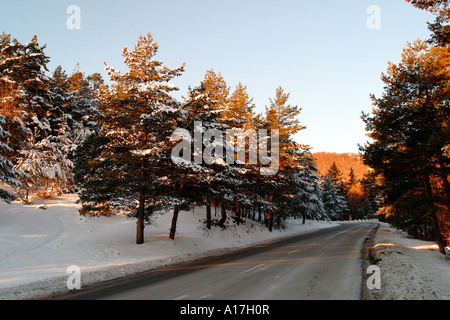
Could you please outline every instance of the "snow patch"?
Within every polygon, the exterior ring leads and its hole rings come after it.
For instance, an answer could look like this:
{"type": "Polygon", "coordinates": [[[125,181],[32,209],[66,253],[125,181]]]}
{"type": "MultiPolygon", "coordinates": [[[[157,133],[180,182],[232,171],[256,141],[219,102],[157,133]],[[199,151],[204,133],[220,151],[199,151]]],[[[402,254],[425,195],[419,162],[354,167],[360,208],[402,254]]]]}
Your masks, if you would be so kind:
{"type": "Polygon", "coordinates": [[[377,232],[370,248],[373,262],[380,268],[381,280],[381,288],[377,290],[366,290],[367,295],[366,299],[381,300],[450,300],[450,262],[449,258],[440,253],[437,246],[434,242],[423,241],[409,238],[407,234],[391,227],[387,224],[383,223],[377,232]]]}

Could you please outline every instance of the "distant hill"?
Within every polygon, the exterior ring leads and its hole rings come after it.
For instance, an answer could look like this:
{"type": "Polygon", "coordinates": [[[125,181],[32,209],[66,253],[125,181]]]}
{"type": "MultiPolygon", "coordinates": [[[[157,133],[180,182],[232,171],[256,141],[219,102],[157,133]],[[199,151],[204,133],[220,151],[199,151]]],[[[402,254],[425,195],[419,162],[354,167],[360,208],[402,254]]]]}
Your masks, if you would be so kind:
{"type": "Polygon", "coordinates": [[[361,158],[358,154],[350,153],[343,153],[341,154],[337,153],[321,152],[311,154],[315,158],[318,164],[316,165],[320,175],[325,175],[334,161],[343,174],[344,179],[348,180],[349,176],[350,169],[353,168],[355,175],[358,180],[362,178],[369,168],[362,163],[361,158]]]}

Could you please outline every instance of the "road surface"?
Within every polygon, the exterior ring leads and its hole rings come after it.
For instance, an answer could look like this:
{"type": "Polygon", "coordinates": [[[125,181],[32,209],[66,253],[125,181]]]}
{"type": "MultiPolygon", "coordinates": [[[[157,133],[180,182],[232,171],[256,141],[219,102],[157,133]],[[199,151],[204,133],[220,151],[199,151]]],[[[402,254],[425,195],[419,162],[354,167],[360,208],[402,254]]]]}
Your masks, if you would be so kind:
{"type": "Polygon", "coordinates": [[[335,227],[293,237],[277,242],[257,246],[219,257],[213,257],[164,269],[149,272],[123,280],[111,282],[105,285],[97,286],[80,291],[65,297],[70,299],[173,300],[296,300],[334,300],[339,299],[356,300],[361,298],[361,289],[363,276],[361,252],[366,238],[377,223],[348,223],[335,227]]]}

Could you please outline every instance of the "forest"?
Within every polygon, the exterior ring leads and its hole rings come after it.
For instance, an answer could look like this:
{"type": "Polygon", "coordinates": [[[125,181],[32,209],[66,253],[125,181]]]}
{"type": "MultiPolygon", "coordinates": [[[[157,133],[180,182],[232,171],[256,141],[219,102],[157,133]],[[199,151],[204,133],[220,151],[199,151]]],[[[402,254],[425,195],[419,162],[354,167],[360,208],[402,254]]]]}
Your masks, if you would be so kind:
{"type": "Polygon", "coordinates": [[[449,91],[450,69],[450,28],[448,24],[450,17],[449,1],[406,0],[419,9],[432,12],[436,20],[427,24],[432,33],[430,39],[411,42],[403,49],[400,62],[396,64],[389,62],[387,72],[382,74],[381,79],[384,85],[384,91],[380,97],[371,94],[373,105],[372,114],[363,113],[362,118],[371,141],[360,147],[363,163],[373,169],[371,174],[374,185],[378,188],[383,200],[383,206],[380,213],[397,228],[405,230],[413,237],[421,239],[432,239],[437,241],[441,253],[445,254],[445,248],[450,238],[450,117],[449,91]]]}
{"type": "Polygon", "coordinates": [[[1,190],[1,197],[6,203],[17,199],[26,204],[37,198],[43,199],[66,192],[78,192],[81,206],[80,215],[111,215],[124,212],[137,220],[136,244],[142,243],[145,224],[153,213],[172,210],[173,220],[170,237],[174,239],[178,212],[197,206],[206,206],[205,227],[210,228],[213,223],[222,226],[230,213],[237,225],[250,218],[265,224],[270,232],[274,228],[282,228],[288,217],[300,217],[304,219],[343,220],[372,217],[376,212],[376,203],[368,187],[358,194],[359,207],[349,205],[355,199],[348,192],[357,181],[344,182],[338,167],[330,169],[330,174],[320,176],[309,146],[293,141],[293,135],[306,127],[297,119],[302,109],[289,104],[289,94],[279,87],[261,115],[254,112],[255,106],[244,85],[240,83],[232,90],[220,73],[210,69],[196,86],[191,87],[181,102],[173,98],[171,92],[179,89],[170,83],[171,79],[183,75],[184,65],[172,70],[155,59],[159,47],[150,33],[139,38],[133,51],[124,48],[122,54],[128,71],[123,73],[106,64],[111,84],[106,83],[99,73],[87,75],[79,71],[69,74],[60,67],[50,73],[47,67],[49,59],[36,36],[24,45],[6,33],[1,34],[0,84],[1,144],[1,179],[6,186],[1,190]],[[200,139],[200,147],[176,149],[185,142],[191,147],[192,139],[200,139]],[[211,221],[211,207],[221,210],[221,220],[211,221]],[[259,137],[256,150],[250,135],[255,132],[267,132],[259,137]],[[277,170],[263,175],[261,169],[269,169],[275,162],[277,170]],[[180,161],[180,151],[195,161],[180,161]],[[217,161],[218,151],[231,161],[217,161]],[[184,135],[173,135],[182,128],[184,135]],[[231,139],[224,134],[234,132],[231,139]]]}
{"type": "Polygon", "coordinates": [[[361,115],[370,141],[360,146],[359,167],[341,168],[338,159],[318,171],[318,160],[311,152],[312,147],[294,140],[294,136],[308,125],[300,122],[301,107],[289,103],[290,94],[281,87],[276,88],[261,114],[255,112],[256,107],[244,84],[229,87],[221,74],[212,68],[177,101],[172,92],[179,90],[170,80],[183,75],[185,64],[171,69],[156,59],[159,47],[151,33],[139,36],[133,50],[123,47],[122,54],[127,71],[120,71],[105,63],[109,78],[106,82],[99,73],[87,75],[77,69],[69,75],[61,66],[51,71],[46,68],[50,60],[36,35],[27,43],[21,43],[5,32],[0,35],[0,187],[0,199],[6,202],[18,200],[26,204],[37,198],[43,199],[67,192],[79,194],[82,215],[112,215],[124,212],[136,221],[136,244],[144,243],[144,227],[153,213],[165,211],[173,214],[170,238],[175,238],[178,212],[201,206],[206,207],[205,227],[210,229],[213,223],[224,228],[224,222],[230,215],[237,225],[250,218],[267,225],[268,231],[283,227],[288,218],[327,220],[350,220],[380,217],[418,238],[436,240],[443,254],[450,235],[450,159],[449,92],[450,66],[448,1],[432,1],[406,0],[419,9],[433,12],[437,19],[429,25],[431,38],[408,43],[398,64],[388,63],[387,72],[381,75],[385,90],[379,98],[372,95],[373,111],[361,115]],[[220,220],[212,221],[211,207],[221,212],[220,220]],[[255,140],[254,133],[266,133],[255,140]]]}

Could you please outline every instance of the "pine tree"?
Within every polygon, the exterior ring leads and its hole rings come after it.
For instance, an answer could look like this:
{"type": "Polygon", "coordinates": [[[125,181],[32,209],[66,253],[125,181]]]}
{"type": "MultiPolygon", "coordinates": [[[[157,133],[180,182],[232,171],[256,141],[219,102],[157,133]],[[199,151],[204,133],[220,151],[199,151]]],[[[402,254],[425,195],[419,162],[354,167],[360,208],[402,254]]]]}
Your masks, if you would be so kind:
{"type": "MultiPolygon", "coordinates": [[[[3,32],[0,38],[1,51],[0,68],[0,83],[2,98],[9,102],[2,105],[2,113],[6,118],[5,128],[9,135],[7,144],[13,151],[10,155],[10,161],[15,165],[15,169],[27,173],[26,178],[22,176],[22,184],[17,195],[22,195],[24,200],[28,202],[30,192],[37,192],[42,196],[47,197],[55,187],[59,193],[70,177],[70,161],[65,161],[64,152],[66,141],[63,132],[68,130],[64,126],[64,116],[60,109],[61,106],[55,97],[61,92],[52,92],[52,82],[45,74],[49,60],[44,52],[45,46],[40,46],[35,35],[30,43],[22,44],[3,32]]],[[[62,75],[61,71],[58,75],[62,75]]]]}
{"type": "Polygon", "coordinates": [[[363,115],[367,130],[373,141],[362,147],[364,163],[373,168],[381,183],[384,199],[384,213],[394,219],[397,226],[410,229],[413,234],[421,233],[421,230],[434,230],[435,236],[425,231],[426,236],[435,238],[443,253],[445,244],[440,217],[444,220],[450,210],[450,191],[448,178],[450,170],[450,159],[444,150],[450,145],[450,138],[448,127],[450,112],[448,101],[449,62],[450,53],[448,48],[431,47],[424,41],[419,40],[405,47],[402,56],[402,60],[398,65],[390,63],[386,74],[381,75],[386,89],[381,98],[372,97],[375,108],[372,116],[363,115]]]}
{"type": "Polygon", "coordinates": [[[326,175],[328,177],[330,177],[334,185],[338,187],[338,191],[339,195],[343,202],[342,207],[341,205],[340,209],[336,211],[339,212],[339,220],[346,220],[350,219],[350,215],[351,213],[349,205],[349,195],[347,185],[344,180],[342,171],[338,168],[334,160],[328,171],[326,175]]]}
{"type": "MultiPolygon", "coordinates": [[[[225,203],[222,194],[228,183],[231,172],[230,167],[225,161],[227,147],[225,141],[225,125],[218,123],[219,112],[216,106],[213,93],[209,93],[203,81],[199,86],[190,89],[184,102],[180,126],[184,129],[182,135],[177,137],[185,140],[180,143],[184,146],[183,155],[185,161],[180,161],[175,169],[178,172],[172,183],[177,189],[177,197],[183,199],[185,204],[205,205],[207,213],[206,220],[206,226],[209,230],[212,224],[211,211],[211,204],[225,203]]],[[[173,224],[171,230],[175,230],[176,219],[173,219],[173,224]]],[[[224,217],[219,223],[223,228],[224,217]]],[[[226,212],[222,211],[222,215],[226,217],[226,212]]],[[[172,240],[175,232],[171,232],[172,240]]],[[[181,155],[175,154],[176,158],[181,155]]],[[[175,153],[179,152],[177,147],[175,153]]]]}
{"type": "Polygon", "coordinates": [[[338,185],[341,189],[345,189],[344,178],[343,180],[343,175],[342,171],[338,168],[334,160],[328,171],[326,175],[330,177],[335,185],[338,185]]]}
{"type": "MultiPolygon", "coordinates": [[[[0,114],[0,181],[13,188],[18,188],[22,186],[21,182],[17,179],[20,177],[25,178],[24,174],[14,169],[13,168],[13,164],[6,158],[6,154],[13,151],[4,141],[9,137],[9,133],[3,130],[2,125],[5,121],[5,117],[0,114]]],[[[0,188],[0,199],[8,203],[12,201],[16,198],[14,194],[7,190],[0,188]]]]}
{"type": "Polygon", "coordinates": [[[49,59],[44,52],[46,46],[40,46],[35,35],[30,43],[22,44],[8,34],[2,33],[0,36],[0,82],[1,92],[7,94],[2,97],[9,101],[8,108],[0,111],[6,118],[4,130],[10,133],[10,137],[8,145],[17,152],[28,147],[25,145],[31,136],[38,140],[47,136],[50,129],[50,125],[46,116],[51,107],[48,85],[49,80],[45,73],[49,59]]]}
{"type": "Polygon", "coordinates": [[[283,88],[279,87],[276,90],[276,95],[274,99],[270,98],[270,103],[268,107],[266,106],[265,118],[267,129],[270,130],[277,130],[279,135],[279,167],[281,171],[290,168],[294,168],[297,166],[296,155],[298,151],[307,149],[307,146],[301,145],[297,143],[293,140],[293,136],[307,127],[300,125],[299,121],[296,117],[300,114],[301,110],[298,106],[290,106],[287,101],[288,101],[290,94],[284,92],[283,88]]]}
{"type": "Polygon", "coordinates": [[[323,203],[322,194],[322,189],[320,183],[320,179],[317,173],[317,169],[315,166],[315,161],[309,152],[306,152],[304,160],[302,164],[302,169],[297,171],[292,177],[297,185],[296,191],[296,195],[293,206],[296,211],[300,212],[303,218],[303,225],[306,219],[317,219],[322,220],[327,218],[323,203]]]}
{"type": "Polygon", "coordinates": [[[276,95],[274,99],[270,99],[270,104],[266,107],[264,123],[264,127],[270,131],[276,132],[278,136],[278,141],[270,141],[270,143],[278,152],[275,162],[275,167],[278,169],[275,175],[267,177],[266,191],[265,198],[274,204],[274,208],[269,210],[269,217],[271,221],[275,217],[278,224],[285,218],[287,213],[292,205],[291,199],[295,194],[295,183],[292,178],[295,173],[302,169],[301,165],[305,159],[305,152],[309,146],[299,144],[295,141],[293,136],[301,130],[305,129],[296,118],[302,110],[296,106],[288,105],[289,93],[285,93],[281,87],[276,88],[276,95]]]}
{"type": "MultiPolygon", "coordinates": [[[[109,74],[114,84],[111,89],[109,102],[101,109],[104,116],[101,122],[102,128],[101,134],[107,138],[107,143],[102,149],[102,153],[95,161],[107,161],[113,164],[110,169],[104,168],[103,175],[110,180],[110,189],[106,191],[101,203],[107,202],[111,207],[123,207],[136,210],[137,222],[136,244],[141,244],[144,240],[144,221],[146,211],[153,212],[152,208],[156,206],[163,200],[177,207],[177,204],[170,200],[171,197],[160,192],[170,185],[170,169],[173,165],[171,158],[171,151],[174,145],[170,138],[175,130],[180,106],[170,95],[171,91],[179,89],[168,82],[173,78],[180,75],[184,70],[184,66],[174,69],[170,69],[154,58],[158,50],[158,44],[153,41],[153,36],[149,33],[145,36],[140,36],[133,52],[124,47],[122,54],[129,71],[123,74],[106,65],[109,74]]],[[[80,197],[84,202],[85,207],[97,204],[84,201],[89,199],[89,190],[84,189],[80,197]]]]}
{"type": "Polygon", "coordinates": [[[350,219],[361,219],[365,217],[364,209],[364,205],[365,199],[362,189],[358,183],[353,168],[350,168],[348,179],[348,181],[346,185],[346,189],[348,194],[348,198],[349,214],[350,219]]]}
{"type": "Polygon", "coordinates": [[[347,208],[346,199],[342,195],[340,191],[339,186],[335,184],[330,176],[324,176],[322,183],[322,200],[324,209],[326,214],[329,219],[334,220],[342,220],[343,214],[347,208]]]}
{"type": "Polygon", "coordinates": [[[100,115],[100,111],[99,109],[101,90],[106,90],[104,82],[100,74],[94,74],[86,77],[82,72],[76,72],[69,77],[69,90],[73,97],[73,105],[70,114],[73,121],[74,133],[74,139],[79,142],[86,138],[90,134],[94,132],[98,132],[100,129],[98,122],[100,115]]]}
{"type": "Polygon", "coordinates": [[[228,86],[221,73],[216,73],[212,68],[205,73],[204,80],[203,78],[202,82],[206,89],[206,93],[210,96],[215,103],[216,109],[222,113],[226,111],[228,107],[228,102],[230,93],[230,89],[228,86]]]}
{"type": "Polygon", "coordinates": [[[248,95],[247,88],[240,81],[232,93],[228,100],[227,109],[222,113],[221,120],[228,125],[233,128],[254,128],[253,121],[254,115],[252,110],[256,107],[253,103],[253,99],[248,95]]]}
{"type": "Polygon", "coordinates": [[[239,82],[235,89],[230,96],[230,89],[227,85],[221,73],[217,73],[212,69],[207,71],[202,83],[205,87],[206,91],[214,102],[214,107],[218,115],[217,122],[223,126],[222,130],[227,131],[227,135],[224,138],[226,141],[224,145],[224,156],[228,165],[225,170],[220,169],[221,173],[222,184],[217,186],[220,191],[221,196],[218,201],[222,212],[222,218],[218,224],[223,227],[226,216],[226,208],[230,208],[235,213],[235,221],[239,225],[242,219],[242,213],[248,211],[250,207],[254,206],[261,205],[262,198],[257,193],[252,191],[257,189],[261,191],[262,187],[256,187],[256,185],[265,179],[260,179],[259,174],[260,167],[254,158],[250,162],[250,154],[256,155],[257,143],[246,143],[246,139],[251,136],[255,139],[257,127],[259,118],[253,114],[254,105],[247,92],[247,88],[239,82]]]}
{"type": "Polygon", "coordinates": [[[349,173],[348,185],[348,189],[349,189],[354,186],[356,186],[356,185],[358,182],[356,178],[355,173],[353,167],[351,167],[349,173]]]}
{"type": "Polygon", "coordinates": [[[450,43],[450,28],[449,24],[450,18],[450,10],[449,6],[450,2],[447,0],[405,0],[418,8],[423,10],[427,10],[437,16],[433,23],[428,23],[429,29],[432,33],[431,39],[429,41],[430,43],[439,47],[447,47],[450,43]]]}

